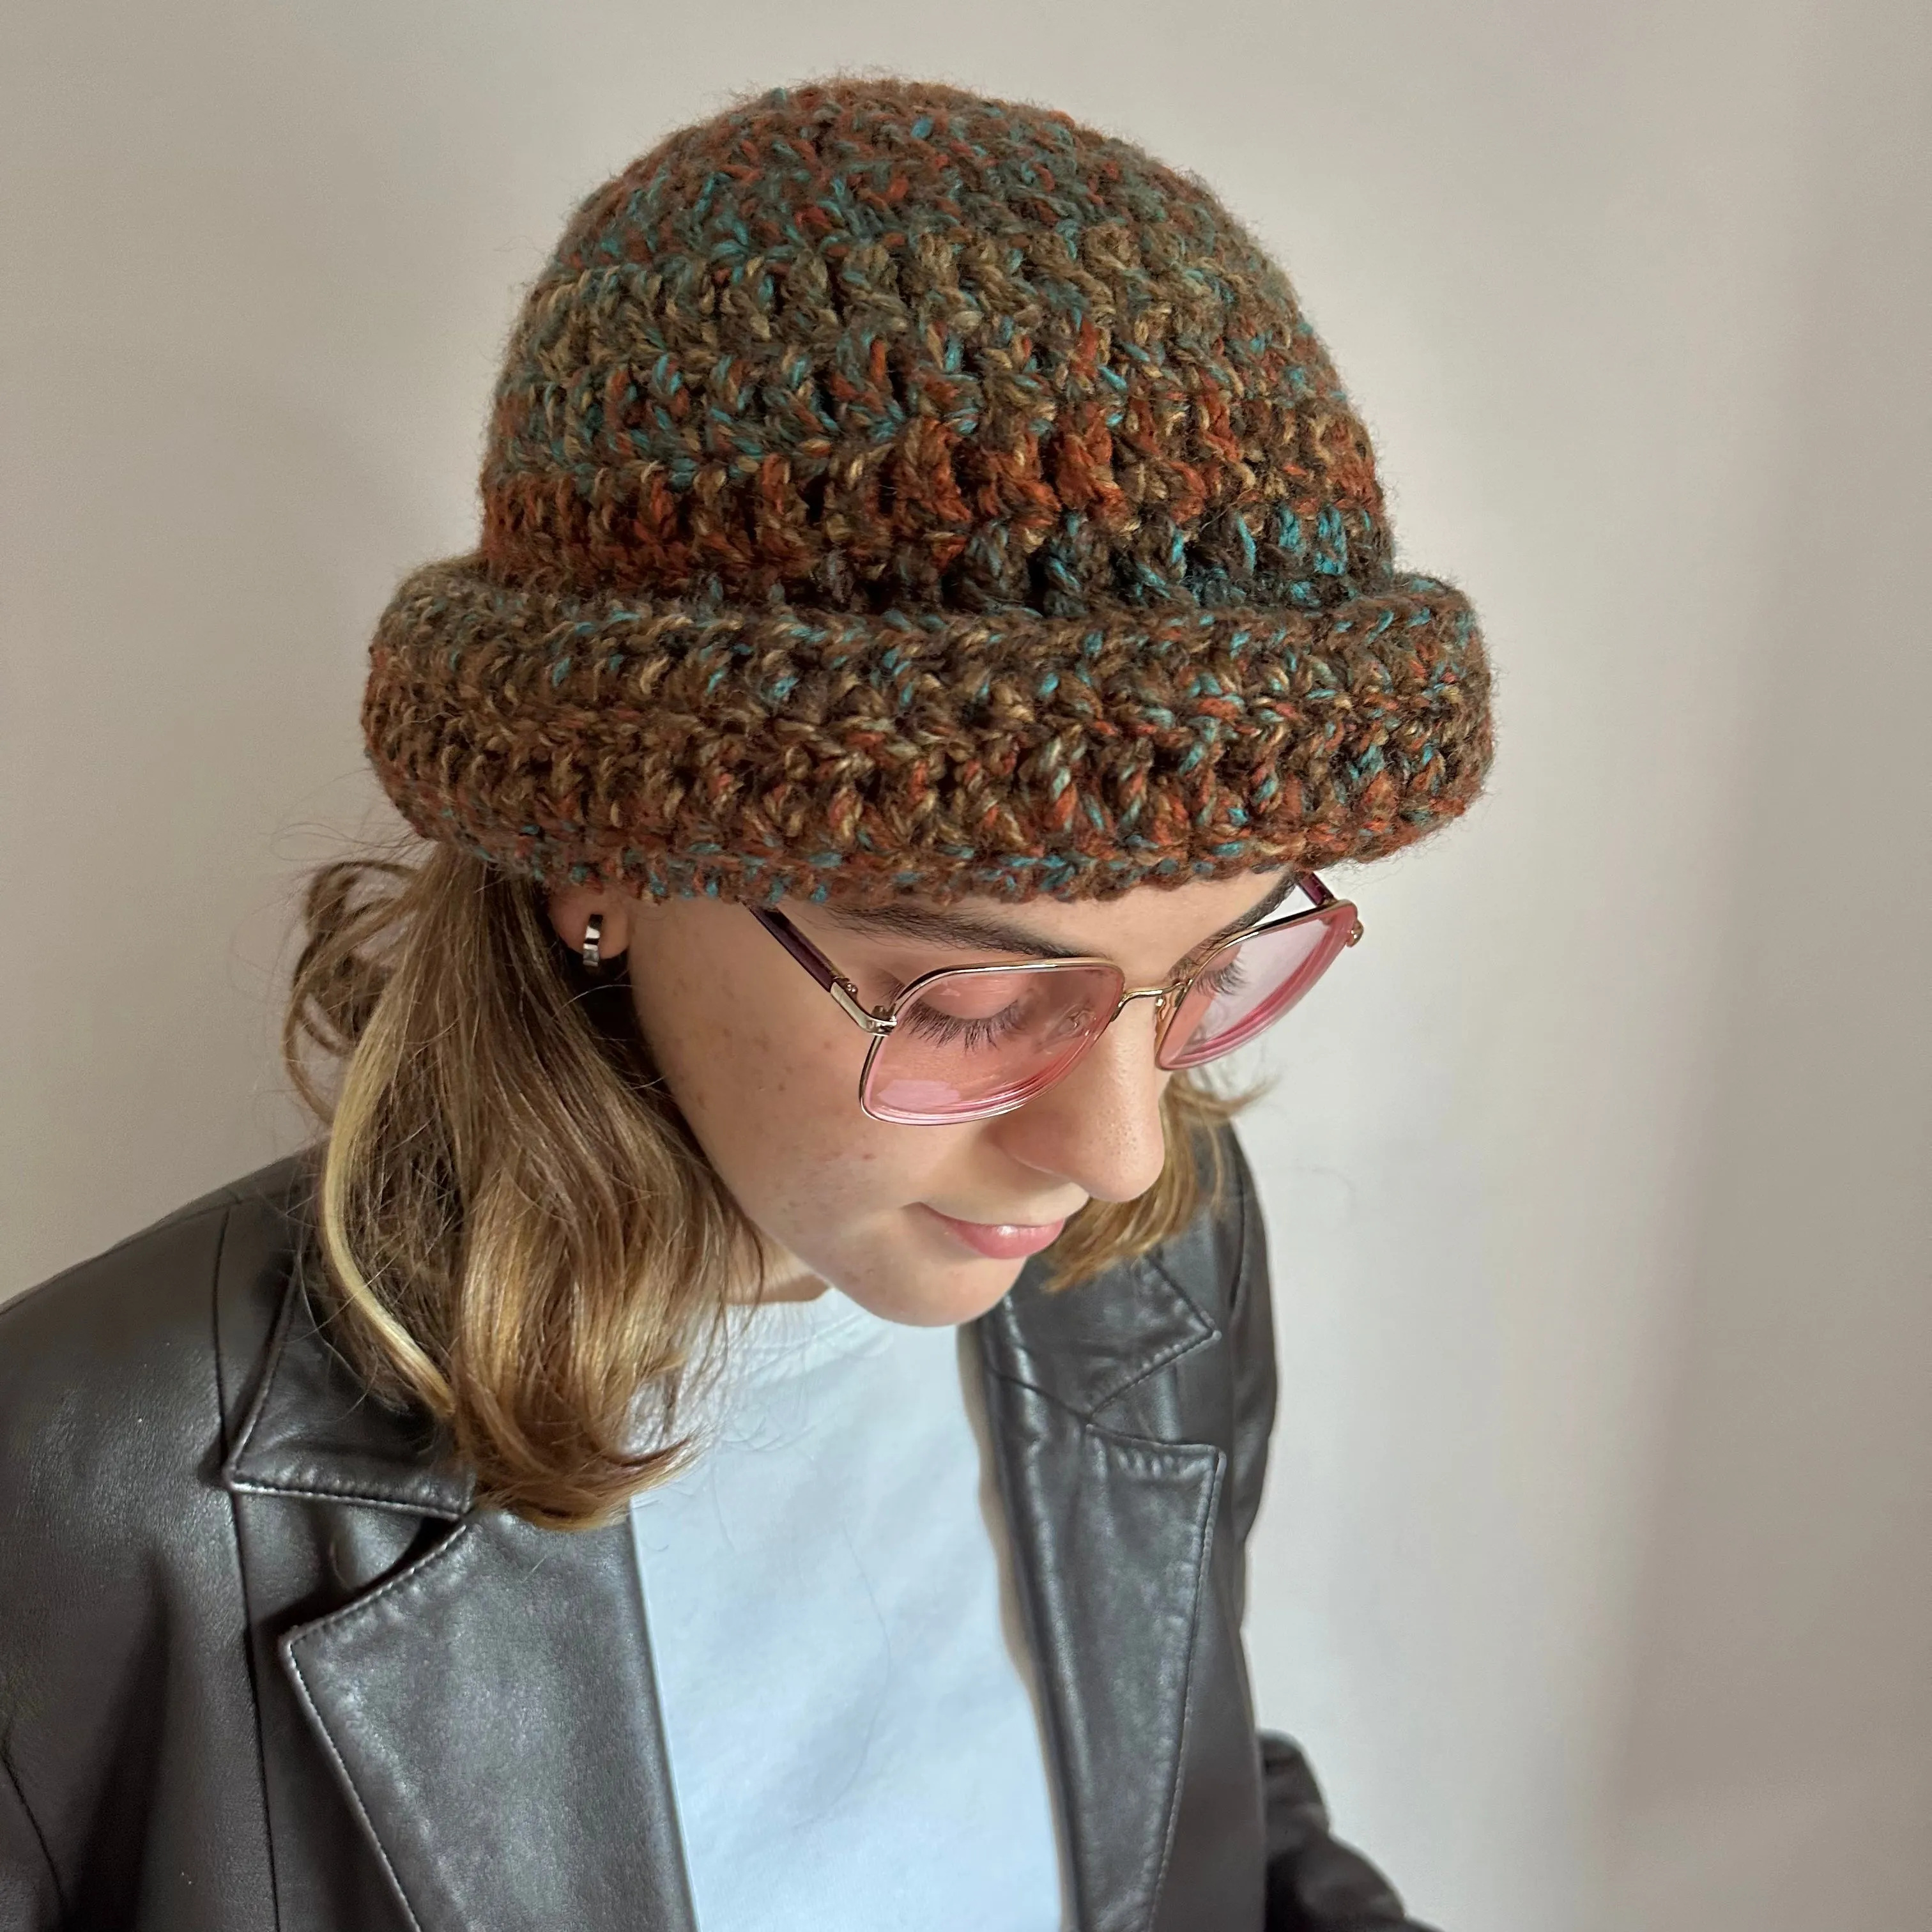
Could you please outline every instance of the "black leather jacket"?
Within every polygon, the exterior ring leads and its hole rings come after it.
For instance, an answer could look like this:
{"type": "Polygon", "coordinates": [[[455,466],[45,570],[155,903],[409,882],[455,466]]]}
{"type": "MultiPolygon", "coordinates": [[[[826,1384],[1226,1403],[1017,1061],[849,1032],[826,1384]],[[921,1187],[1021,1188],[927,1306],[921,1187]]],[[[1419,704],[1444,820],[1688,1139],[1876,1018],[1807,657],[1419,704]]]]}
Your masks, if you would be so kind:
{"type": "MultiPolygon", "coordinates": [[[[470,1483],[424,1423],[368,1400],[316,1330],[304,1217],[308,1168],[296,1160],[206,1197],[0,1312],[0,1927],[108,1932],[609,1932],[692,1930],[628,1529],[551,1533],[472,1503],[470,1483]]],[[[1036,1262],[976,1330],[1000,1479],[1048,1717],[1052,1759],[1082,1932],[1415,1932],[1380,1874],[1330,1835],[1320,1794],[1294,1746],[1255,1730],[1242,1645],[1245,1544],[1259,1500],[1276,1395],[1267,1262],[1250,1174],[1234,1142],[1239,1191],[1155,1253],[1057,1297],[1040,1292],[1036,1262]]]]}

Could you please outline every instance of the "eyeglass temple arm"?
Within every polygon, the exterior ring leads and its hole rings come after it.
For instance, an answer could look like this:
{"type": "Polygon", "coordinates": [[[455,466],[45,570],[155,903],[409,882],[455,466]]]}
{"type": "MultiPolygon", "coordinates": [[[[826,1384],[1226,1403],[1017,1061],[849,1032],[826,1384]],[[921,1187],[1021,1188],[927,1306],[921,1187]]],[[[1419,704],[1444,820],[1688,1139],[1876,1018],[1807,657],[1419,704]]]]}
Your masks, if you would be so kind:
{"type": "MultiPolygon", "coordinates": [[[[771,908],[752,906],[747,908],[855,1022],[874,1034],[890,1030],[897,1023],[891,1015],[872,1013],[860,1000],[856,989],[783,914],[771,908]]],[[[1298,873],[1298,882],[1317,909],[1334,902],[1336,896],[1313,871],[1298,873]]]]}
{"type": "MultiPolygon", "coordinates": [[[[1310,898],[1313,909],[1318,910],[1337,902],[1337,897],[1313,872],[1304,872],[1298,875],[1298,883],[1310,898]]],[[[1352,947],[1360,940],[1364,934],[1364,924],[1358,914],[1346,942],[1352,947]]]]}
{"type": "Polygon", "coordinates": [[[753,906],[747,908],[855,1022],[874,1034],[890,1031],[897,1024],[892,1016],[872,1013],[860,1000],[856,989],[783,914],[771,908],[753,906]]]}

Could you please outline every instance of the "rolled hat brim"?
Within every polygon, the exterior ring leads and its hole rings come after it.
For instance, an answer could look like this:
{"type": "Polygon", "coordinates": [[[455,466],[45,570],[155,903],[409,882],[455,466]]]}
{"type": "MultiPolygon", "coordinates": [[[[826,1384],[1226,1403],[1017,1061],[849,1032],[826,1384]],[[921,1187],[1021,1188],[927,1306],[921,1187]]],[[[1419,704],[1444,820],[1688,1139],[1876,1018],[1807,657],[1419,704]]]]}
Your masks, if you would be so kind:
{"type": "Polygon", "coordinates": [[[1451,584],[1405,572],[1324,608],[1112,607],[1080,617],[906,608],[874,613],[781,604],[710,604],[500,583],[474,553],[419,568],[400,585],[374,634],[362,717],[370,756],[383,787],[415,830],[550,884],[598,880],[661,897],[705,893],[759,904],[790,896],[868,904],[896,896],[1109,898],[1138,885],[1384,856],[1461,814],[1478,794],[1493,755],[1488,664],[1473,610],[1451,584]]]}

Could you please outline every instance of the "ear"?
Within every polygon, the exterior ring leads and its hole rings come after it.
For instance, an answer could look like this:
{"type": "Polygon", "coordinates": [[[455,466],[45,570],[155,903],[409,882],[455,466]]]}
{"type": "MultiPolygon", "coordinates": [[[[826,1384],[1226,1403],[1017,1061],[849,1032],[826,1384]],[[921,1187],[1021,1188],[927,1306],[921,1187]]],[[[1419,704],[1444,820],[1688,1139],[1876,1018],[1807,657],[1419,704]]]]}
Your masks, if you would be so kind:
{"type": "Polygon", "coordinates": [[[548,894],[548,907],[551,922],[564,944],[574,952],[582,952],[588,922],[593,914],[602,915],[598,946],[601,958],[607,962],[620,956],[630,942],[634,902],[629,896],[604,886],[588,884],[560,888],[548,894]]]}

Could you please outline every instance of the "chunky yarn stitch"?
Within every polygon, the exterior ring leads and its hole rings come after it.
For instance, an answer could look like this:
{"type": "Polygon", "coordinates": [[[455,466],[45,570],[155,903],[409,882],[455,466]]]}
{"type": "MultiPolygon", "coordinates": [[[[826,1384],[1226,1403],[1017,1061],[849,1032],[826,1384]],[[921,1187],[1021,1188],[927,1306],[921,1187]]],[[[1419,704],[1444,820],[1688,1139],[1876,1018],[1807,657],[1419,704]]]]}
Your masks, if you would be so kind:
{"type": "Polygon", "coordinates": [[[1396,567],[1370,440],[1284,274],[1202,182],[1062,113],[924,81],[842,78],[767,91],[674,134],[583,201],[524,302],[494,396],[477,550],[419,568],[398,589],[374,636],[363,722],[374,767],[415,829],[550,883],[597,878],[650,892],[749,900],[1111,897],[1137,885],[1390,854],[1465,810],[1492,758],[1488,668],[1471,606],[1450,584],[1396,567]]]}

